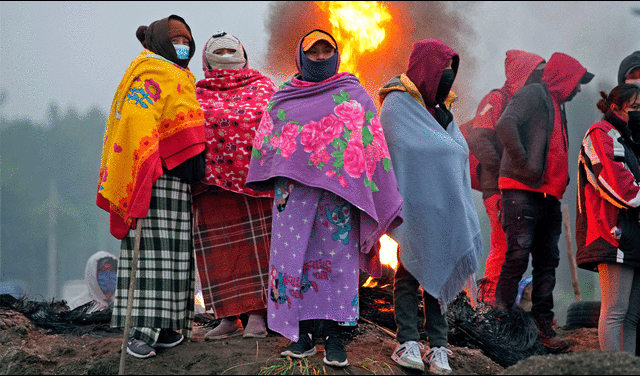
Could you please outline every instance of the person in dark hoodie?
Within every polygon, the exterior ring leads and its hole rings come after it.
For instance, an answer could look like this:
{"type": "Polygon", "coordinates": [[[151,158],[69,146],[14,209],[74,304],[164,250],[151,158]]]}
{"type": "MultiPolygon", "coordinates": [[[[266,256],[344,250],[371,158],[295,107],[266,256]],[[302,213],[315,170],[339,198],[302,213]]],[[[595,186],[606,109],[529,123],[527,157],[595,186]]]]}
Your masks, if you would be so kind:
{"type": "Polygon", "coordinates": [[[593,75],[575,59],[563,53],[554,53],[545,66],[541,83],[527,84],[514,95],[496,124],[497,135],[504,146],[503,156],[500,167],[499,185],[503,210],[502,223],[507,239],[507,252],[496,288],[496,307],[504,309],[513,309],[519,283],[528,266],[530,254],[532,261],[532,314],[539,328],[538,340],[549,348],[561,351],[568,348],[569,343],[558,337],[553,327],[553,290],[556,282],[555,271],[559,264],[559,254],[558,243],[562,228],[561,200],[568,184],[568,142],[564,104],[572,99],[580,90],[580,85],[590,82],[593,75]]]}
{"type": "Polygon", "coordinates": [[[502,227],[500,216],[501,211],[500,192],[498,185],[498,177],[503,148],[496,134],[495,126],[502,112],[514,94],[526,84],[540,81],[545,63],[543,58],[535,54],[517,50],[510,50],[506,52],[505,67],[506,80],[502,88],[489,92],[479,103],[476,114],[473,120],[473,126],[467,139],[469,147],[480,163],[480,181],[485,209],[491,224],[490,250],[485,263],[484,279],[481,290],[480,299],[484,302],[491,305],[495,303],[495,289],[502,267],[506,252],[506,236],[502,227]]]}
{"type": "Polygon", "coordinates": [[[191,336],[195,311],[195,265],[192,232],[192,210],[190,184],[197,182],[204,176],[205,124],[203,112],[196,98],[195,78],[187,66],[195,51],[195,44],[189,27],[181,16],[173,15],[137,29],[136,36],[145,50],[131,62],[119,85],[113,100],[104,136],[96,205],[110,213],[110,227],[112,235],[122,240],[118,268],[112,322],[113,327],[126,327],[129,286],[136,240],[139,240],[139,254],[131,315],[131,332],[123,334],[128,337],[127,353],[138,358],[147,358],[156,355],[155,347],[174,347],[191,336]]]}
{"type": "Polygon", "coordinates": [[[427,39],[414,43],[406,72],[393,78],[379,90],[381,113],[380,118],[402,196],[407,204],[402,207],[404,224],[386,233],[399,244],[398,257],[399,262],[394,279],[394,304],[398,345],[391,356],[394,361],[406,368],[424,370],[418,326],[419,288],[423,288],[424,325],[430,348],[426,354],[430,372],[444,374],[452,372],[448,362],[448,327],[445,315],[447,307],[459,293],[468,280],[475,281],[474,275],[483,251],[481,234],[477,212],[472,196],[469,165],[469,149],[453,115],[445,105],[445,100],[449,94],[457,73],[460,59],[457,52],[439,40],[427,39]]]}
{"type": "Polygon", "coordinates": [[[620,65],[618,73],[618,84],[631,83],[640,84],[640,50],[634,52],[630,55],[623,59],[620,65]]]}
{"type": "Polygon", "coordinates": [[[632,135],[640,130],[640,87],[634,84],[624,83],[614,88],[608,96],[603,91],[597,106],[604,114],[603,119],[592,125],[583,138],[578,163],[576,238],[577,243],[576,262],[579,267],[599,273],[600,289],[602,297],[598,331],[599,347],[604,351],[624,351],[635,354],[637,348],[636,335],[640,312],[640,230],[638,224],[638,211],[640,207],[640,145],[632,135]]]}

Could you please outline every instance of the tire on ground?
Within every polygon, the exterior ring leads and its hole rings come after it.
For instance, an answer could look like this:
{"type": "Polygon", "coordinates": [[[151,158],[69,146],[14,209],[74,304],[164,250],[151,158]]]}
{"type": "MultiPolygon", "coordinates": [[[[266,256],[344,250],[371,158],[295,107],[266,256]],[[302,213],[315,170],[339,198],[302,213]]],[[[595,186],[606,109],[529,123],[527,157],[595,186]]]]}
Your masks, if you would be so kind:
{"type": "Polygon", "coordinates": [[[567,310],[566,323],[566,329],[589,328],[597,328],[600,314],[601,302],[599,301],[580,301],[571,304],[567,310]]]}

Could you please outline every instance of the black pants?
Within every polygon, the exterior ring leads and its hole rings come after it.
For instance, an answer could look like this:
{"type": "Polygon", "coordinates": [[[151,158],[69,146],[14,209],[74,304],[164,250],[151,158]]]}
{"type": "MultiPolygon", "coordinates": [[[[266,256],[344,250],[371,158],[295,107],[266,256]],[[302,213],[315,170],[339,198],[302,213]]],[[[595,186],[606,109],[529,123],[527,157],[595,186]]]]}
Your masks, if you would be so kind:
{"type": "MultiPolygon", "coordinates": [[[[393,292],[395,319],[397,327],[397,342],[402,343],[409,341],[418,341],[420,337],[417,320],[418,316],[419,300],[418,293],[420,286],[419,282],[407,271],[400,262],[395,274],[393,292]]],[[[445,315],[441,313],[440,305],[437,299],[423,291],[423,301],[425,321],[424,326],[430,347],[439,347],[446,346],[448,341],[448,326],[445,315]]]]}
{"type": "Polygon", "coordinates": [[[530,254],[532,262],[532,307],[531,312],[536,320],[552,321],[554,316],[553,311],[553,291],[556,281],[555,271],[559,264],[559,254],[558,243],[562,227],[562,216],[559,200],[552,196],[537,192],[521,190],[503,190],[501,198],[503,207],[502,225],[505,231],[507,243],[507,250],[505,259],[496,288],[496,304],[500,307],[510,309],[514,307],[520,281],[528,266],[530,254]]]}

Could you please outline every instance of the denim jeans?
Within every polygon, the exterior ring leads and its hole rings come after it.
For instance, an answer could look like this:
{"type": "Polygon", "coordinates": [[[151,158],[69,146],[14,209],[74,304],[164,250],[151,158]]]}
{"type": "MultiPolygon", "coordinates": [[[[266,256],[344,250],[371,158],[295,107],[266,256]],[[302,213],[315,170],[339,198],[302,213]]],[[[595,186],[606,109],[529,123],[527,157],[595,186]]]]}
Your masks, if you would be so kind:
{"type": "Polygon", "coordinates": [[[502,190],[501,195],[503,210],[502,224],[505,231],[507,242],[507,250],[504,262],[496,288],[496,304],[500,307],[510,309],[514,307],[518,289],[518,284],[527,269],[530,255],[532,262],[532,314],[536,320],[553,321],[553,291],[556,282],[555,271],[559,264],[559,252],[558,243],[562,228],[562,216],[559,200],[552,196],[537,192],[522,190],[502,190]]]}

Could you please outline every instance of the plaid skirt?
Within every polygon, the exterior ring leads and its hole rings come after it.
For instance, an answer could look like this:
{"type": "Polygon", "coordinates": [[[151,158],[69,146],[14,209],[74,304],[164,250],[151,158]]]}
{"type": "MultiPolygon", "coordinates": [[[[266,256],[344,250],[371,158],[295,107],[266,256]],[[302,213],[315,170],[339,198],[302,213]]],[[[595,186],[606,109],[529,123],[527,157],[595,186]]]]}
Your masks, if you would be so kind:
{"type": "Polygon", "coordinates": [[[206,191],[193,197],[194,225],[194,245],[198,272],[201,280],[203,298],[207,310],[212,309],[216,318],[232,316],[257,310],[267,310],[267,295],[270,239],[272,219],[272,198],[257,198],[229,191],[213,186],[206,191]]]}
{"type": "MultiPolygon", "coordinates": [[[[150,206],[147,217],[142,219],[142,228],[131,318],[132,335],[151,344],[155,344],[160,329],[181,330],[186,339],[191,337],[195,305],[195,263],[193,255],[191,194],[189,185],[172,176],[163,175],[153,184],[150,206]]],[[[132,228],[122,241],[117,274],[117,282],[111,325],[115,327],[125,327],[128,293],[136,231],[132,228]]]]}

